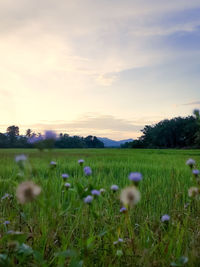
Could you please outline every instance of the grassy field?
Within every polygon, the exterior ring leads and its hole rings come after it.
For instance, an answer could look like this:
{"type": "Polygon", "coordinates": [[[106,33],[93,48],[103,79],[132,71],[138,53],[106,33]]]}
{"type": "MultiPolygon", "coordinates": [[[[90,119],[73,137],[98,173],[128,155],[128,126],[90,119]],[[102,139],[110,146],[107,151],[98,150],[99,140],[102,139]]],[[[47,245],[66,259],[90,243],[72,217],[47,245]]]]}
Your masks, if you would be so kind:
{"type": "Polygon", "coordinates": [[[188,189],[196,184],[189,168],[185,163],[188,158],[194,158],[200,168],[200,150],[124,150],[120,149],[84,150],[72,149],[74,150],[56,150],[41,153],[36,150],[0,150],[0,195],[1,199],[0,218],[0,266],[62,266],[175,266],[200,266],[200,207],[197,199],[189,199],[188,194],[188,189]],[[119,199],[120,190],[131,184],[128,178],[129,172],[142,172],[143,178],[139,185],[142,200],[125,214],[119,212],[121,205],[119,199]],[[18,184],[31,179],[43,190],[35,201],[23,205],[18,203],[15,192],[18,184]],[[84,203],[84,197],[90,194],[91,189],[99,189],[104,188],[105,192],[93,200],[90,205],[84,203]],[[23,173],[15,161],[15,156],[23,153],[28,156],[28,162],[23,173]],[[84,166],[90,166],[92,170],[92,176],[84,176],[83,167],[76,162],[81,158],[85,160],[84,166]],[[71,184],[71,188],[67,190],[61,176],[64,172],[69,174],[67,181],[71,184]],[[168,224],[160,222],[163,214],[169,214],[171,218],[168,224]],[[114,184],[119,185],[119,191],[113,193],[110,188],[114,184]],[[50,168],[49,162],[53,160],[58,164],[55,168],[50,168]],[[123,238],[123,242],[113,243],[119,239],[123,238]],[[7,192],[13,197],[4,197],[7,192]]]}

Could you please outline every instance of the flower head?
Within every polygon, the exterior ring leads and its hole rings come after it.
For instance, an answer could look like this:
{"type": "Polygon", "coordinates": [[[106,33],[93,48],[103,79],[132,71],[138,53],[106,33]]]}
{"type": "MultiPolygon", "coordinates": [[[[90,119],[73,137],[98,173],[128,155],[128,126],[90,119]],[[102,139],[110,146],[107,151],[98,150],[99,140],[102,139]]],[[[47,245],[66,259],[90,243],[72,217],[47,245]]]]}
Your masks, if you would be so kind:
{"type": "Polygon", "coordinates": [[[170,220],[170,216],[167,214],[166,214],[162,216],[161,219],[162,222],[166,222],[170,220]]]}
{"type": "Polygon", "coordinates": [[[41,193],[41,188],[37,185],[35,184],[31,181],[27,181],[18,185],[16,192],[17,200],[18,198],[19,203],[24,204],[33,200],[41,193]]]}
{"type": "Polygon", "coordinates": [[[195,164],[196,164],[195,160],[194,160],[190,158],[190,160],[189,158],[186,162],[186,165],[190,166],[192,169],[195,164]]]}
{"type": "Polygon", "coordinates": [[[10,221],[7,220],[6,222],[5,220],[3,224],[6,225],[10,224],[10,221]]]}
{"type": "Polygon", "coordinates": [[[23,154],[17,156],[16,155],[15,160],[17,163],[24,162],[27,160],[27,156],[26,156],[23,154]]]}
{"type": "Polygon", "coordinates": [[[198,177],[198,176],[200,173],[200,171],[197,169],[193,169],[192,172],[194,176],[198,177]]]}
{"type": "Polygon", "coordinates": [[[47,140],[56,140],[57,135],[56,134],[54,131],[47,130],[49,131],[45,131],[44,139],[47,140]]]}
{"type": "Polygon", "coordinates": [[[85,166],[87,167],[84,167],[84,172],[86,176],[90,176],[92,173],[92,171],[90,167],[89,166],[85,166]]]}
{"type": "Polygon", "coordinates": [[[79,165],[83,165],[84,161],[83,159],[79,159],[78,162],[79,165]]]}
{"type": "Polygon", "coordinates": [[[91,194],[95,196],[99,196],[100,195],[100,191],[95,189],[91,191],[91,194]]]}
{"type": "Polygon", "coordinates": [[[51,161],[50,164],[51,167],[56,167],[57,163],[55,161],[51,161]]]}
{"type": "Polygon", "coordinates": [[[11,195],[7,193],[0,199],[2,200],[6,199],[9,198],[7,199],[11,198],[11,195]]]}
{"type": "Polygon", "coordinates": [[[200,192],[199,188],[195,187],[191,187],[190,189],[189,187],[188,193],[189,197],[194,197],[198,196],[200,192]]]}
{"type": "Polygon", "coordinates": [[[103,188],[102,188],[99,190],[101,194],[105,193],[106,190],[103,188]]]}
{"type": "Polygon", "coordinates": [[[68,179],[69,177],[69,175],[65,173],[63,174],[62,175],[63,180],[64,179],[68,179]]]}
{"type": "Polygon", "coordinates": [[[128,210],[124,207],[121,207],[120,209],[120,213],[124,213],[128,210]]]}
{"type": "Polygon", "coordinates": [[[129,180],[137,183],[142,180],[142,174],[138,172],[131,172],[129,175],[129,180]]]}
{"type": "Polygon", "coordinates": [[[120,199],[122,203],[126,206],[128,205],[129,206],[133,206],[137,204],[140,200],[141,196],[139,191],[138,190],[135,186],[131,186],[126,188],[121,191],[120,199]]]}
{"type": "Polygon", "coordinates": [[[112,191],[114,192],[118,191],[119,187],[116,185],[112,185],[111,188],[112,191]]]}
{"type": "Polygon", "coordinates": [[[71,186],[71,184],[70,183],[65,183],[64,187],[65,186],[68,190],[71,186]]]}
{"type": "Polygon", "coordinates": [[[85,199],[84,197],[84,201],[86,204],[90,204],[93,200],[93,197],[90,195],[88,195],[85,199]]]}

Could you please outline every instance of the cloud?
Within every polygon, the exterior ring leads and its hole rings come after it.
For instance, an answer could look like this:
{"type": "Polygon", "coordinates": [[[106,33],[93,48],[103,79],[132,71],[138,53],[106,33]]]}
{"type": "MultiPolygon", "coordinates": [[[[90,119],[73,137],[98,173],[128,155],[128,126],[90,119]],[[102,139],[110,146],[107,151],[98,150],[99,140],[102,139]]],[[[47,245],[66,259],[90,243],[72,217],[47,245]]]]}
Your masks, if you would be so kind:
{"type": "MultiPolygon", "coordinates": [[[[53,121],[46,120],[42,120],[38,123],[28,124],[16,124],[20,127],[21,134],[25,132],[28,128],[32,129],[35,133],[42,133],[46,130],[53,130],[58,133],[67,133],[71,135],[77,135],[81,136],[94,135],[101,137],[105,137],[112,138],[118,140],[128,138],[136,138],[142,135],[141,131],[145,125],[149,125],[154,124],[164,119],[162,116],[157,116],[153,117],[151,116],[141,117],[137,119],[130,120],[124,119],[109,115],[102,115],[98,114],[88,113],[77,119],[72,121],[59,120],[53,121]]],[[[9,125],[7,124],[1,124],[0,128],[2,132],[6,132],[5,131],[9,125]]]]}
{"type": "MultiPolygon", "coordinates": [[[[103,115],[89,114],[79,119],[70,122],[64,121],[44,121],[40,123],[32,124],[28,125],[20,125],[20,128],[24,131],[29,128],[30,128],[37,132],[43,132],[48,129],[54,130],[58,133],[63,132],[68,133],[72,135],[83,135],[85,136],[90,134],[94,135],[111,137],[120,138],[138,136],[138,132],[143,128],[143,125],[137,124],[125,119],[117,118],[113,116],[109,115],[103,115]]],[[[0,125],[2,129],[6,125],[1,125],[0,125]]]]}
{"type": "Polygon", "coordinates": [[[47,123],[41,123],[33,125],[34,128],[37,128],[43,130],[50,128],[56,130],[58,129],[67,131],[68,130],[72,131],[71,130],[75,131],[80,130],[87,130],[92,129],[96,131],[97,130],[105,130],[126,132],[137,131],[141,129],[141,125],[136,125],[134,124],[130,121],[125,119],[115,118],[114,116],[108,115],[89,115],[86,117],[84,116],[83,118],[70,122],[65,122],[52,124],[51,122],[47,123]]]}
{"type": "Polygon", "coordinates": [[[158,50],[151,49],[148,45],[148,39],[158,35],[167,35],[179,31],[194,31],[199,22],[195,21],[180,23],[179,22],[172,26],[160,24],[160,17],[171,12],[179,12],[188,8],[200,7],[199,1],[181,1],[177,0],[172,3],[165,3],[165,5],[158,0],[150,1],[104,1],[66,1],[60,0],[59,4],[52,0],[34,1],[17,0],[14,2],[10,0],[0,2],[0,15],[1,19],[0,30],[0,35],[1,49],[2,53],[10,54],[9,60],[5,59],[7,67],[11,72],[15,71],[15,75],[20,75],[20,71],[34,75],[40,76],[45,72],[50,71],[60,73],[62,72],[69,73],[72,77],[71,81],[76,75],[80,76],[81,82],[87,84],[90,79],[95,83],[105,86],[111,86],[120,72],[128,69],[154,65],[159,63],[164,59],[170,56],[158,50]],[[9,66],[14,64],[14,69],[9,66]],[[142,16],[143,20],[137,20],[142,16]],[[83,76],[86,77],[83,82],[83,76]]]}
{"type": "Polygon", "coordinates": [[[105,73],[107,74],[102,74],[98,76],[96,80],[101,84],[105,86],[109,86],[113,84],[113,82],[115,82],[118,76],[118,73],[105,73]]]}
{"type": "Polygon", "coordinates": [[[130,34],[137,36],[151,37],[173,35],[171,34],[180,33],[189,33],[194,32],[199,30],[200,22],[199,18],[198,20],[195,21],[183,22],[176,23],[175,25],[152,25],[154,26],[150,25],[145,27],[136,28],[131,30],[130,34]]]}
{"type": "Polygon", "coordinates": [[[198,105],[200,105],[200,101],[196,101],[192,102],[189,102],[182,105],[184,105],[188,106],[189,105],[193,106],[198,105]]]}

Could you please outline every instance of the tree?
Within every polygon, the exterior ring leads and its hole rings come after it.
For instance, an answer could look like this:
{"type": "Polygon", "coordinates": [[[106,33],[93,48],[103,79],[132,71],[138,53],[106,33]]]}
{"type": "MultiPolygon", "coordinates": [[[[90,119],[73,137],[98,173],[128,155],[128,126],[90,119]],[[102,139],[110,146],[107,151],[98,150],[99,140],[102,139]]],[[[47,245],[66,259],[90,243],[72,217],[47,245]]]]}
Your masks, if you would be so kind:
{"type": "Polygon", "coordinates": [[[163,120],[158,123],[154,125],[146,125],[142,131],[143,135],[139,139],[132,142],[132,147],[160,148],[174,148],[195,147],[197,144],[197,138],[200,134],[198,134],[200,127],[197,122],[196,118],[192,116],[189,116],[184,118],[178,117],[168,120],[163,120]]]}
{"type": "Polygon", "coordinates": [[[85,138],[86,146],[89,148],[103,148],[104,146],[103,142],[102,142],[95,136],[90,135],[85,138]]]}
{"type": "Polygon", "coordinates": [[[19,127],[14,125],[13,126],[9,126],[7,129],[7,134],[9,141],[9,146],[14,147],[15,147],[17,139],[19,135],[19,127]]]}
{"type": "Polygon", "coordinates": [[[26,132],[26,137],[30,138],[32,135],[32,130],[31,129],[27,129],[26,132]]]}
{"type": "Polygon", "coordinates": [[[198,127],[197,131],[195,135],[195,142],[198,148],[199,146],[200,148],[200,110],[195,109],[193,112],[194,115],[196,120],[197,126],[198,127]]]}
{"type": "Polygon", "coordinates": [[[5,134],[1,133],[0,134],[0,148],[4,148],[8,147],[8,138],[5,134]]]}

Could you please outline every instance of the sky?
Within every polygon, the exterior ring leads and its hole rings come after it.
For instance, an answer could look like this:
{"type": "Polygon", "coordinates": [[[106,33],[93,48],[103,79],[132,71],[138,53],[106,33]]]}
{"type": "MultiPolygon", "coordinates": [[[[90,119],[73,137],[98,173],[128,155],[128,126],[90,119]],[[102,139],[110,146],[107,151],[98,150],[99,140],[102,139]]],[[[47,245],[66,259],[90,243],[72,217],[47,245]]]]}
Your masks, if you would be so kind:
{"type": "Polygon", "coordinates": [[[166,118],[191,115],[194,108],[200,108],[200,0],[175,0],[171,1],[155,0],[45,0],[0,0],[0,131],[5,132],[8,125],[19,125],[22,134],[28,127],[39,133],[49,129],[74,135],[86,136],[90,134],[115,139],[138,138],[141,134],[141,129],[147,124],[152,124],[166,118]]]}

